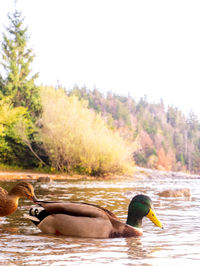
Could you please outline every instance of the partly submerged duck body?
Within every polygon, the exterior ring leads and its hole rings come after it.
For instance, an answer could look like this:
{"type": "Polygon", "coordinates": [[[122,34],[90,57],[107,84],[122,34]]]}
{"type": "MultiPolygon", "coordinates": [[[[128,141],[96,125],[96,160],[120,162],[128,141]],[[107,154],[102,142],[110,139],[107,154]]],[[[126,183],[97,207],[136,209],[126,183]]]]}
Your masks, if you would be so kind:
{"type": "Polygon", "coordinates": [[[40,203],[40,206],[45,208],[37,214],[37,209],[34,214],[30,212],[31,215],[30,218],[38,227],[42,232],[46,233],[68,235],[66,236],[83,237],[102,238],[119,237],[138,236],[142,235],[142,231],[139,229],[123,223],[112,213],[104,209],[97,206],[83,203],[77,203],[71,202],[65,203],[54,202],[50,203],[40,203]],[[34,215],[32,220],[32,215],[34,215]]]}
{"type": "Polygon", "coordinates": [[[41,211],[35,210],[36,211],[30,210],[30,215],[26,215],[42,232],[52,234],[60,234],[68,236],[79,237],[104,238],[125,237],[141,236],[142,232],[141,227],[142,219],[145,215],[152,220],[157,226],[162,227],[161,223],[155,216],[150,198],[144,195],[137,195],[132,200],[129,206],[127,222],[125,223],[121,222],[113,213],[106,209],[93,204],[73,202],[47,202],[37,201],[37,204],[43,208],[41,211]]]}

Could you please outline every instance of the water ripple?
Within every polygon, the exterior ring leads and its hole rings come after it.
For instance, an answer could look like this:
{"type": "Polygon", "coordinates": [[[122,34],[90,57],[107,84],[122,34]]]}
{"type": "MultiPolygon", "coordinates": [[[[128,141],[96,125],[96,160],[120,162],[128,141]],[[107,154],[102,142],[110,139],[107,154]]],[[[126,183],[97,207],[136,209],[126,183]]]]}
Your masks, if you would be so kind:
{"type": "MultiPolygon", "coordinates": [[[[153,225],[149,220],[145,218],[143,224],[144,235],[140,238],[114,239],[86,239],[63,237],[59,237],[43,234],[30,222],[23,218],[23,214],[27,212],[31,205],[29,201],[25,199],[20,201],[20,207],[12,216],[1,218],[0,235],[1,233],[0,248],[0,265],[80,265],[101,265],[105,264],[114,265],[185,265],[190,264],[195,265],[200,259],[200,255],[199,251],[200,247],[200,225],[199,221],[200,217],[199,209],[200,197],[199,190],[200,180],[195,179],[187,180],[166,179],[149,179],[144,182],[144,180],[96,181],[62,181],[52,182],[47,185],[43,185],[35,183],[36,194],[39,198],[47,200],[67,200],[91,202],[106,207],[115,213],[122,221],[126,221],[127,209],[130,200],[136,193],[144,193],[149,195],[152,199],[158,216],[164,225],[164,229],[161,230],[153,225]],[[191,188],[191,199],[179,198],[166,198],[158,196],[158,192],[171,188],[183,188],[186,187],[191,188]]],[[[5,185],[9,187],[9,182],[5,185]]]]}

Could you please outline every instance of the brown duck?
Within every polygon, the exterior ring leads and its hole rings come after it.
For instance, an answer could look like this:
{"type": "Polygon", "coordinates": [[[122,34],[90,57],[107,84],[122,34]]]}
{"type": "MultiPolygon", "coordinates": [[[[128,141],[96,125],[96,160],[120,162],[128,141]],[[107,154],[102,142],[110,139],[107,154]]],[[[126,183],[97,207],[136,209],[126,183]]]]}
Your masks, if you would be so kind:
{"type": "Polygon", "coordinates": [[[6,216],[11,214],[16,211],[16,210],[18,206],[18,202],[20,198],[24,198],[25,197],[33,201],[36,201],[36,196],[35,198],[34,190],[32,185],[26,182],[21,182],[16,185],[8,192],[2,188],[0,186],[0,216],[6,216]]]}
{"type": "Polygon", "coordinates": [[[162,228],[162,224],[155,215],[151,199],[145,195],[136,195],[129,204],[127,222],[125,223],[121,221],[110,211],[102,207],[93,204],[76,202],[54,202],[36,201],[37,204],[42,207],[42,210],[34,209],[36,210],[30,209],[29,214],[24,216],[31,220],[43,233],[56,234],[60,234],[68,236],[79,237],[105,238],[122,237],[142,236],[142,220],[144,216],[148,217],[155,225],[162,228]]]}

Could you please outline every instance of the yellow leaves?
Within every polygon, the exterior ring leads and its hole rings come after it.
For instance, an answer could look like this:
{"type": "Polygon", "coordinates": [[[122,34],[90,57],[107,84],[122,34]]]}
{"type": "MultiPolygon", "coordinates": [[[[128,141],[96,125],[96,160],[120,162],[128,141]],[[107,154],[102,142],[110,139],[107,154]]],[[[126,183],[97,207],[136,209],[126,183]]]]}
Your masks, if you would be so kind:
{"type": "Polygon", "coordinates": [[[26,113],[26,109],[23,107],[17,107],[13,108],[11,104],[9,102],[8,98],[4,98],[6,99],[0,101],[0,135],[3,135],[6,127],[7,127],[17,122],[19,118],[20,117],[21,117],[26,113]]]}
{"type": "Polygon", "coordinates": [[[4,127],[1,123],[0,125],[0,136],[2,136],[4,131],[4,127]]]}
{"type": "Polygon", "coordinates": [[[102,117],[86,107],[86,103],[81,101],[75,96],[67,97],[63,89],[56,89],[49,87],[43,87],[41,96],[43,107],[43,115],[41,119],[42,125],[43,125],[39,132],[41,140],[52,162],[53,166],[61,170],[67,168],[68,170],[78,168],[84,169],[87,174],[100,174],[120,172],[124,172],[128,167],[132,158],[132,147],[128,144],[116,133],[108,129],[102,117]]]}

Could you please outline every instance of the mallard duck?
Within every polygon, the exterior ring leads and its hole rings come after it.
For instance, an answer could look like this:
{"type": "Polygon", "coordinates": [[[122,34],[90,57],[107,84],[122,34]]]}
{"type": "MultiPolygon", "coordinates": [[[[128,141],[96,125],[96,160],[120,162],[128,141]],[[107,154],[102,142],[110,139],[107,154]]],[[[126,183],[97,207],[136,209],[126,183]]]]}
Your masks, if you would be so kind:
{"type": "Polygon", "coordinates": [[[18,202],[19,198],[26,197],[31,200],[34,201],[36,201],[37,200],[35,196],[33,186],[30,184],[26,182],[21,182],[17,184],[8,192],[1,187],[0,188],[0,216],[6,216],[12,214],[16,210],[18,206],[18,202]]]}
{"type": "Polygon", "coordinates": [[[36,207],[36,210],[30,209],[29,214],[24,216],[29,219],[44,233],[57,234],[76,237],[108,238],[119,237],[123,237],[142,236],[142,220],[144,216],[148,217],[155,225],[162,228],[162,224],[155,215],[151,199],[145,195],[137,195],[130,202],[128,210],[128,215],[126,223],[121,222],[113,213],[106,209],[97,205],[85,203],[71,202],[53,202],[35,201],[43,209],[39,211],[36,207]]]}

